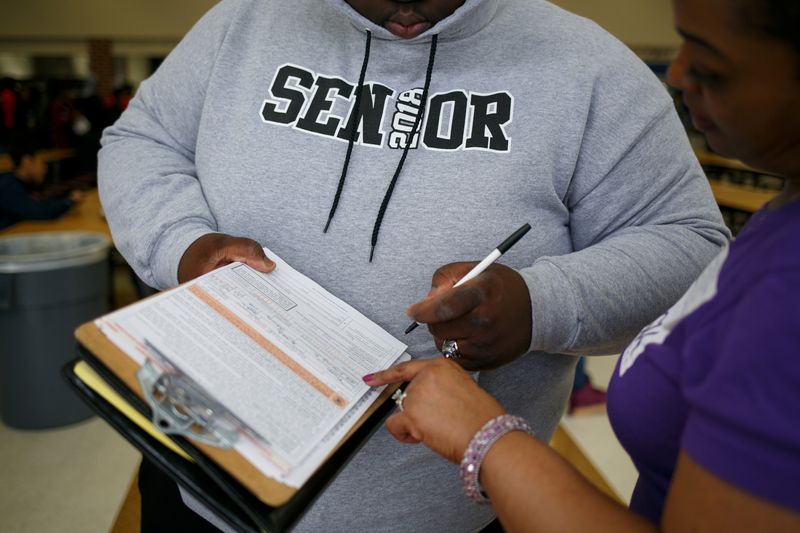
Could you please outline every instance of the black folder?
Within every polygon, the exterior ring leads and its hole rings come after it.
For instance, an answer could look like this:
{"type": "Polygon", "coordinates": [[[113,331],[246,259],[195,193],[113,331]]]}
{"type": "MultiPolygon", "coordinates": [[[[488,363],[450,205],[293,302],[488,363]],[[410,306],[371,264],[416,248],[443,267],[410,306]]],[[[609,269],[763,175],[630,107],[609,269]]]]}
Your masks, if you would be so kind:
{"type": "Polygon", "coordinates": [[[192,460],[187,460],[152,435],[120,410],[80,377],[81,365],[86,365],[125,402],[149,421],[152,416],[151,408],[144,400],[133,375],[135,363],[104,337],[94,324],[88,322],[76,330],[79,357],[65,366],[62,373],[69,384],[96,413],[135,447],[149,460],[211,510],[234,530],[245,532],[279,532],[289,529],[377,428],[394,408],[393,402],[387,401],[396,387],[386,389],[346,437],[306,483],[297,490],[265,477],[233,450],[222,451],[172,434],[168,438],[192,460]]]}

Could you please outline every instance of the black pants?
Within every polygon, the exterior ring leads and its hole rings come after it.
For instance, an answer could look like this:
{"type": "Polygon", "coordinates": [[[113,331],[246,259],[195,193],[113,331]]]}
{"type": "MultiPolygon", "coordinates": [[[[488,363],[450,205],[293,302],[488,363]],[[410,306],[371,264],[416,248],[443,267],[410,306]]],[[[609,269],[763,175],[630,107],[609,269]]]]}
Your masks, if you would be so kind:
{"type": "Polygon", "coordinates": [[[146,459],[143,459],[139,469],[138,486],[141,497],[141,533],[169,532],[204,533],[219,533],[218,529],[186,506],[182,501],[177,484],[154,465],[146,459]]]}
{"type": "MultiPolygon", "coordinates": [[[[219,533],[218,529],[186,506],[181,499],[177,484],[146,459],[143,459],[139,469],[138,486],[141,496],[141,533],[173,532],[200,533],[219,533]]],[[[495,520],[480,532],[483,533],[504,533],[499,521],[495,520]]]]}

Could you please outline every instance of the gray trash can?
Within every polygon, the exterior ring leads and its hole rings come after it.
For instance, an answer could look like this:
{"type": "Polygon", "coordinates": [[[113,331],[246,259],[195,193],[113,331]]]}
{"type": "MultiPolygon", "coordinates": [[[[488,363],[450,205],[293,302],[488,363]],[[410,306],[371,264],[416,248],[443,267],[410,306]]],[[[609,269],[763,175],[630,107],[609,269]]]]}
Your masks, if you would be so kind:
{"type": "Polygon", "coordinates": [[[74,330],[80,324],[99,316],[108,310],[110,240],[104,234],[84,232],[52,232],[23,234],[0,238],[0,414],[3,422],[9,426],[22,429],[41,429],[66,425],[91,417],[90,409],[67,387],[60,374],[61,367],[76,356],[74,330]]]}

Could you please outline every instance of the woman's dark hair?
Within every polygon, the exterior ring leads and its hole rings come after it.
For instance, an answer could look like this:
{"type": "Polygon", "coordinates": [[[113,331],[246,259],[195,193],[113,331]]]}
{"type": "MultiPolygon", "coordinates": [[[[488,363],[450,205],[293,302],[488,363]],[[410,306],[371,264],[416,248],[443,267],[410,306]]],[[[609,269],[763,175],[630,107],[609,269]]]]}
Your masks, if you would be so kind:
{"type": "Polygon", "coordinates": [[[740,8],[739,13],[741,20],[744,25],[770,37],[787,43],[800,53],[800,1],[796,0],[736,0],[740,8]]]}

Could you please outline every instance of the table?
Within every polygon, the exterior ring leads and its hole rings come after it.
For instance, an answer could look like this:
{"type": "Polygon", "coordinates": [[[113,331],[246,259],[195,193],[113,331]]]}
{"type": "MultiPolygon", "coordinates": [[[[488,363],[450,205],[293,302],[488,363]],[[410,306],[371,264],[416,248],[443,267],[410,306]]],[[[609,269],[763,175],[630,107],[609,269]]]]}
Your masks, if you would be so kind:
{"type": "MultiPolygon", "coordinates": [[[[756,211],[779,193],[777,191],[743,185],[713,179],[709,179],[714,198],[720,206],[751,213],[756,211]]],[[[703,167],[714,167],[755,174],[774,175],[748,166],[740,161],[726,158],[705,150],[696,150],[695,155],[703,167]]]]}
{"type": "Polygon", "coordinates": [[[725,182],[709,180],[710,185],[716,202],[721,206],[727,207],[747,212],[753,213],[778,194],[778,191],[774,191],[741,186],[725,182]]]}
{"type": "Polygon", "coordinates": [[[699,162],[704,166],[713,166],[751,172],[761,172],[737,160],[729,159],[708,151],[702,150],[695,150],[695,154],[699,162]]]}
{"type": "Polygon", "coordinates": [[[86,193],[84,200],[56,219],[50,220],[27,220],[19,222],[0,231],[0,236],[4,236],[18,234],[35,232],[72,231],[86,231],[102,233],[111,239],[110,229],[105,219],[101,214],[101,208],[97,189],[92,189],[86,193]]]}

